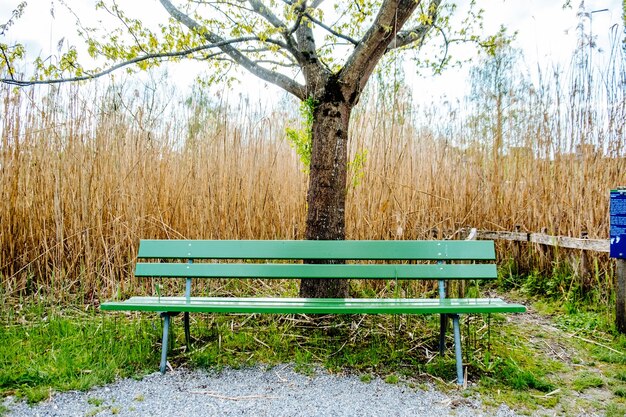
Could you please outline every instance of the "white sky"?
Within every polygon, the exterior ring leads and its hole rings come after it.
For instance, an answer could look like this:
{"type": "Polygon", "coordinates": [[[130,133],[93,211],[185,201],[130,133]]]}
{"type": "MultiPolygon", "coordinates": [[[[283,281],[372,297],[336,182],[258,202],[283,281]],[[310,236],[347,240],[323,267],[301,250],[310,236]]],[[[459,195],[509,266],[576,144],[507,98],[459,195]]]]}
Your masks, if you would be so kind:
{"type": "MultiPolygon", "coordinates": [[[[478,5],[486,10],[485,28],[493,33],[503,23],[510,32],[519,31],[515,45],[523,50],[528,68],[540,67],[545,68],[554,63],[567,68],[576,45],[577,36],[576,29],[579,0],[572,0],[573,9],[562,9],[563,0],[479,0],[478,5]]],[[[8,32],[0,42],[10,44],[15,41],[26,44],[33,57],[39,54],[43,57],[55,54],[59,41],[63,38],[77,45],[74,20],[56,0],[30,0],[24,15],[8,32]],[[49,13],[52,5],[55,10],[55,18],[49,13]]],[[[443,96],[458,97],[466,90],[467,74],[466,70],[449,70],[442,76],[433,78],[411,80],[415,93],[429,102],[443,96]]],[[[610,27],[620,25],[620,34],[623,33],[621,18],[622,0],[585,0],[585,11],[609,9],[605,12],[593,13],[592,28],[599,48],[608,51],[610,27]]],[[[130,9],[129,15],[145,16],[146,20],[159,21],[168,17],[156,0],[120,1],[125,10],[130,9]]],[[[88,22],[95,0],[66,0],[78,14],[88,22]]],[[[248,93],[267,96],[274,88],[261,81],[247,81],[240,88],[248,93]]],[[[0,23],[5,23],[20,0],[0,0],[0,23]]],[[[184,80],[193,80],[194,64],[184,65],[178,63],[172,73],[183,76],[184,80]]],[[[594,63],[600,65],[607,54],[594,52],[594,63]]]]}

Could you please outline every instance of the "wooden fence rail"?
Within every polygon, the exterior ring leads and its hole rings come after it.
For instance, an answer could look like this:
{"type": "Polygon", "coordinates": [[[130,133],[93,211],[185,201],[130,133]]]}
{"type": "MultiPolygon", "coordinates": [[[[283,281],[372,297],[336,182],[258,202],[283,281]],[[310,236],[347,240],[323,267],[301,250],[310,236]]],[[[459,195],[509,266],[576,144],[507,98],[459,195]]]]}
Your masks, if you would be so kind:
{"type": "MultiPolygon", "coordinates": [[[[477,239],[504,240],[516,242],[527,242],[556,247],[606,253],[610,253],[610,246],[609,239],[588,239],[585,234],[580,238],[547,235],[546,233],[528,233],[517,231],[513,232],[503,231],[491,231],[471,229],[470,235],[477,239]]],[[[626,259],[616,259],[615,277],[616,313],[616,327],[619,332],[626,334],[626,259]]],[[[580,259],[580,267],[584,270],[588,269],[589,262],[585,253],[583,252],[580,259]]],[[[520,252],[519,243],[514,249],[514,257],[518,259],[520,252]]]]}
{"type": "Polygon", "coordinates": [[[477,239],[503,240],[536,243],[551,246],[555,246],[563,248],[586,250],[600,252],[609,252],[609,239],[597,239],[577,238],[561,236],[554,236],[543,233],[510,232],[506,231],[495,231],[477,230],[477,239]]]}

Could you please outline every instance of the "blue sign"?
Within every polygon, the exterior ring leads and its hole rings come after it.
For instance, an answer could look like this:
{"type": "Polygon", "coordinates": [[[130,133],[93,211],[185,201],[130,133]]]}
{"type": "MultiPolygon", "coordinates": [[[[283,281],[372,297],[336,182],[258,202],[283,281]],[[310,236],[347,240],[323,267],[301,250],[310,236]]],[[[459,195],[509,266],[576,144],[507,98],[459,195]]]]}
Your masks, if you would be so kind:
{"type": "Polygon", "coordinates": [[[615,190],[611,190],[610,197],[610,257],[615,258],[626,259],[626,188],[615,190]]]}

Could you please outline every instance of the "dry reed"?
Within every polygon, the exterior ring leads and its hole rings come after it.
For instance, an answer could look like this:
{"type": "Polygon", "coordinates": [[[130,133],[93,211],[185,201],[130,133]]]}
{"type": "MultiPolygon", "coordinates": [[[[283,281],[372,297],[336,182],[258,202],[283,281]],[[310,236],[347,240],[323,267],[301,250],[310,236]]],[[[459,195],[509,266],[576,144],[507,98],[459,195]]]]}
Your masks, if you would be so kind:
{"type": "MultiPolygon", "coordinates": [[[[173,95],[156,97],[153,88],[122,85],[100,91],[73,86],[51,87],[46,93],[3,87],[2,143],[0,149],[0,258],[1,290],[5,296],[40,294],[63,298],[68,294],[80,294],[87,303],[125,291],[138,284],[130,277],[139,238],[267,239],[301,239],[304,233],[306,178],[298,159],[283,137],[290,113],[266,110],[242,100],[233,107],[195,92],[186,102],[169,104],[173,95]]],[[[461,228],[469,226],[486,229],[539,231],[544,227],[552,234],[579,236],[584,230],[593,238],[608,238],[608,189],[623,184],[626,162],[624,155],[624,71],[619,67],[604,85],[608,89],[578,102],[576,81],[566,88],[551,78],[528,95],[517,110],[525,112],[508,128],[516,140],[501,153],[491,152],[492,138],[480,136],[458,112],[464,105],[453,111],[412,106],[403,88],[392,104],[384,101],[385,93],[369,95],[355,112],[351,129],[351,154],[368,150],[365,165],[355,173],[348,190],[347,233],[350,239],[453,238],[461,228]],[[591,141],[571,136],[582,128],[591,141]],[[605,111],[588,112],[599,99],[605,111]]]]}

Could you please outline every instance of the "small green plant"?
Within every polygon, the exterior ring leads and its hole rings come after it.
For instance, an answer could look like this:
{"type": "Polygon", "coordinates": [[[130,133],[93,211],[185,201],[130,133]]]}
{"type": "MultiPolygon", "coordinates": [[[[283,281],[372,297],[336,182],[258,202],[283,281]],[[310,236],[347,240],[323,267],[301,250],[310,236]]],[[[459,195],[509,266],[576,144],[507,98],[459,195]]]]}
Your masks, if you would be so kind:
{"type": "Polygon", "coordinates": [[[92,397],[87,400],[88,404],[98,407],[102,405],[104,402],[104,400],[99,398],[92,397]]]}
{"type": "Polygon", "coordinates": [[[356,153],[353,160],[349,162],[347,167],[350,179],[349,181],[353,187],[351,188],[356,188],[361,182],[364,176],[364,167],[367,161],[368,150],[365,149],[360,152],[356,153]]]}
{"type": "Polygon", "coordinates": [[[291,146],[296,152],[304,166],[304,170],[308,172],[311,160],[312,140],[312,133],[313,117],[316,104],[316,100],[311,97],[302,101],[300,105],[300,114],[303,120],[303,127],[300,129],[286,128],[287,139],[291,146]]]}
{"type": "Polygon", "coordinates": [[[385,378],[385,382],[389,384],[398,384],[399,382],[399,378],[398,376],[394,374],[390,374],[385,378]]]}
{"type": "Polygon", "coordinates": [[[145,400],[145,396],[142,394],[138,394],[133,400],[137,402],[143,402],[145,400]]]}
{"type": "Polygon", "coordinates": [[[370,383],[372,380],[372,375],[370,374],[365,374],[360,376],[360,381],[366,383],[370,383]]]}

